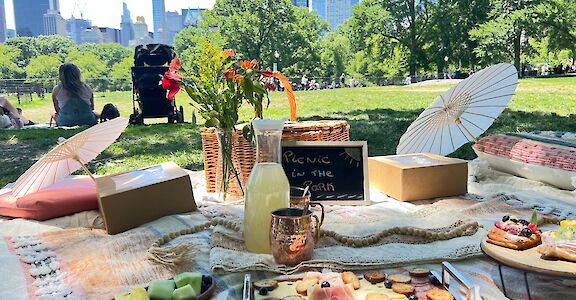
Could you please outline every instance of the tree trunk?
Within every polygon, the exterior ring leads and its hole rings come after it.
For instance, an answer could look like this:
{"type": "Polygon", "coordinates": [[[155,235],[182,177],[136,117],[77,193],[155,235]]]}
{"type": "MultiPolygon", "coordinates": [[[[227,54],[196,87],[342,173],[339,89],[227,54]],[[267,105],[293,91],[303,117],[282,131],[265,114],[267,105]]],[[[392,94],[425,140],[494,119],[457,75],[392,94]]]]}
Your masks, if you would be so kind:
{"type": "Polygon", "coordinates": [[[410,76],[413,83],[415,79],[416,67],[416,53],[417,49],[416,40],[416,15],[415,0],[409,0],[410,20],[411,18],[410,25],[410,49],[409,68],[410,76]]]}
{"type": "Polygon", "coordinates": [[[520,72],[521,68],[520,64],[521,44],[521,30],[518,29],[516,33],[515,32],[514,43],[514,64],[518,72],[520,72]]]}

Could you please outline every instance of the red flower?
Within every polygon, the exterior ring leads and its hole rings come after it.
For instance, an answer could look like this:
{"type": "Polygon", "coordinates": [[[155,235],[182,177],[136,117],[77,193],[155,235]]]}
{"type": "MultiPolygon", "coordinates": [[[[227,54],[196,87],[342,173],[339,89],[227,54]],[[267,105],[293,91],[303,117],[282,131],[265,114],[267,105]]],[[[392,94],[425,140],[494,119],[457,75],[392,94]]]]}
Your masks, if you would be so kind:
{"type": "Polygon", "coordinates": [[[265,70],[257,72],[262,75],[262,76],[266,78],[270,78],[274,76],[273,72],[271,70],[267,69],[265,70]]]}
{"type": "Polygon", "coordinates": [[[180,58],[174,58],[171,62],[169,68],[169,72],[173,73],[177,71],[181,68],[181,63],[179,59],[180,58]]]}
{"type": "Polygon", "coordinates": [[[231,49],[226,49],[222,51],[222,55],[224,56],[233,57],[235,54],[233,50],[231,49]]]}
{"type": "Polygon", "coordinates": [[[168,71],[168,72],[164,73],[162,80],[162,87],[166,90],[168,90],[168,94],[167,97],[169,100],[173,100],[176,94],[179,92],[180,88],[180,83],[182,80],[182,76],[179,75],[175,73],[172,73],[168,71]]]}
{"type": "Polygon", "coordinates": [[[224,76],[226,80],[233,80],[236,74],[236,73],[235,69],[231,68],[233,69],[229,69],[223,72],[223,76],[224,76]]]}
{"type": "Polygon", "coordinates": [[[251,65],[252,65],[250,61],[246,60],[242,60],[239,62],[241,67],[244,69],[251,69],[251,65]]]}

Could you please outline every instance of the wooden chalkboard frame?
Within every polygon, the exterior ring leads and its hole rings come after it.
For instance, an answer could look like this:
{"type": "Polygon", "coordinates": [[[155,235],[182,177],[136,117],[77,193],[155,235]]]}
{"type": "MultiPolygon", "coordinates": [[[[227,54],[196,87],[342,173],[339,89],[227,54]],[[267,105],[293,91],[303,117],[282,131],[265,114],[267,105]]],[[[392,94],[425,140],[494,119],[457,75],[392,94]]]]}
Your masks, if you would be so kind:
{"type": "Polygon", "coordinates": [[[335,205],[369,205],[373,203],[370,200],[370,194],[368,173],[368,148],[367,141],[297,141],[293,142],[281,142],[282,148],[282,154],[284,147],[317,147],[321,148],[326,147],[336,147],[340,148],[357,147],[362,149],[362,170],[364,179],[363,186],[364,200],[354,200],[346,199],[330,201],[326,200],[321,201],[322,204],[335,205]]]}

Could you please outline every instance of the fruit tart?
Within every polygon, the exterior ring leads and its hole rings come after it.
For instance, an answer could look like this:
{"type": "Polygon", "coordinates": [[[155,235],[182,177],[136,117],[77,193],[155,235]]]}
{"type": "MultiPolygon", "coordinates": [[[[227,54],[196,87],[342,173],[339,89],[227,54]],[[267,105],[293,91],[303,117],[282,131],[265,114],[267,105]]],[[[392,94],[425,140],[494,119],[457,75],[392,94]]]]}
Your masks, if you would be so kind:
{"type": "Polygon", "coordinates": [[[572,262],[576,262],[576,220],[562,220],[560,226],[557,230],[544,232],[542,235],[542,245],[538,248],[538,252],[546,256],[564,259],[572,262]]]}
{"type": "Polygon", "coordinates": [[[516,250],[525,250],[536,246],[541,243],[541,233],[537,227],[537,223],[536,214],[534,213],[531,222],[512,216],[505,215],[501,221],[496,222],[494,227],[489,231],[487,242],[497,245],[516,250]]]}

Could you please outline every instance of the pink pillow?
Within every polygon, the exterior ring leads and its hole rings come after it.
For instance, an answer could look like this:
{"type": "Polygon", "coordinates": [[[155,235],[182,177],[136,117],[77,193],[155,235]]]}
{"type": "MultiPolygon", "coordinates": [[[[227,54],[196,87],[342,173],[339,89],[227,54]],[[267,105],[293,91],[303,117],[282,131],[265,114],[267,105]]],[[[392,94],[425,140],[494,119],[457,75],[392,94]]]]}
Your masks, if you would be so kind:
{"type": "Polygon", "coordinates": [[[79,212],[98,209],[98,202],[96,186],[93,180],[89,177],[78,177],[71,179],[66,179],[32,194],[30,194],[15,200],[14,196],[10,193],[0,195],[0,215],[17,218],[22,218],[40,220],[45,220],[72,214],[79,212]]]}

